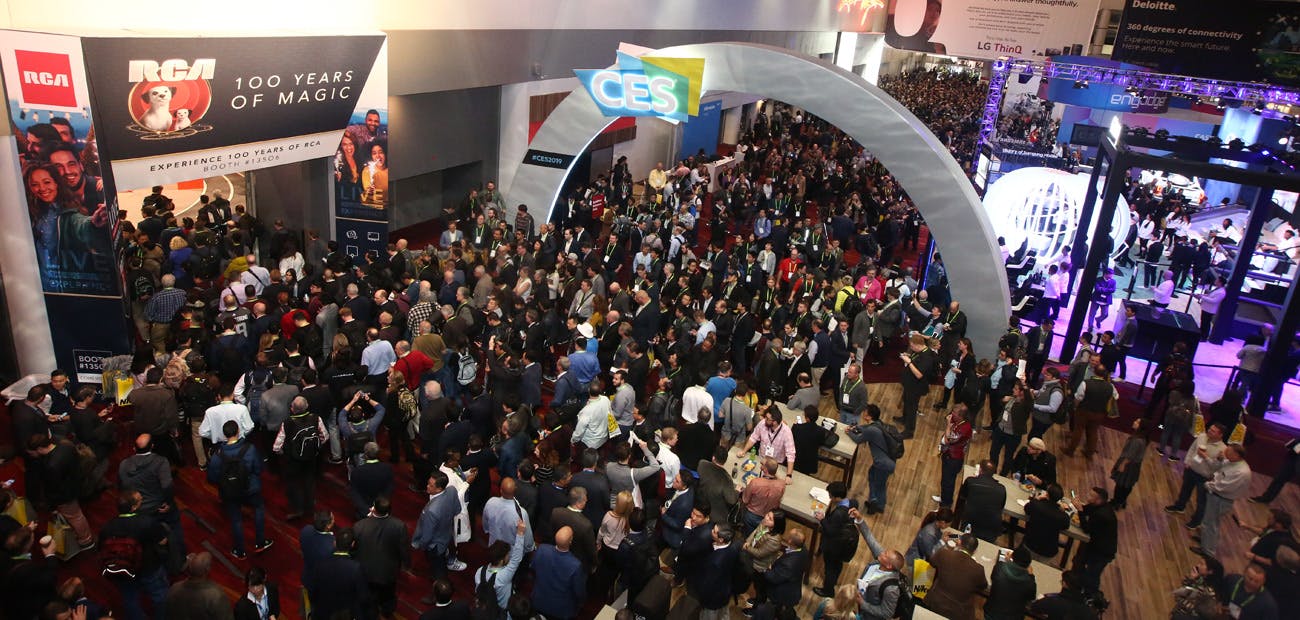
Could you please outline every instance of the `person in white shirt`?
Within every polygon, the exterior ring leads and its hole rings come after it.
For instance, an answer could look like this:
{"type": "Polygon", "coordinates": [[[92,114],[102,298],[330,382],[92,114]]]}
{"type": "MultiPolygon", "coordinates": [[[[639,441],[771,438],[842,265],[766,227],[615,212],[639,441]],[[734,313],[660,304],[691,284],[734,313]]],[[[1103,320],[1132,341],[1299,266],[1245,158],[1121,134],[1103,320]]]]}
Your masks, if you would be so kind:
{"type": "Polygon", "coordinates": [[[1226,295],[1225,282],[1223,276],[1217,276],[1210,290],[1196,296],[1201,305],[1201,317],[1200,324],[1201,336],[1200,340],[1204,342],[1208,340],[1214,319],[1219,310],[1220,304],[1226,295]]]}
{"type": "Polygon", "coordinates": [[[697,325],[695,345],[699,346],[711,334],[716,333],[716,325],[708,319],[703,311],[697,311],[693,314],[697,325]]]}
{"type": "Polygon", "coordinates": [[[270,284],[270,275],[267,269],[257,264],[255,254],[249,254],[245,257],[248,267],[248,269],[240,275],[240,280],[243,285],[252,285],[257,295],[261,295],[264,287],[270,284]]]}
{"type": "Polygon", "coordinates": [[[232,420],[236,421],[239,425],[241,437],[246,436],[254,427],[248,408],[244,405],[233,402],[233,396],[235,385],[231,383],[222,383],[219,387],[220,402],[206,410],[204,417],[199,429],[199,435],[216,444],[225,443],[227,438],[224,436],[223,427],[226,422],[232,420]]]}
{"type": "Polygon", "coordinates": [[[1148,243],[1157,238],[1156,225],[1154,214],[1149,214],[1137,225],[1137,237],[1139,241],[1139,248],[1140,252],[1145,253],[1148,243]]]}
{"type": "MultiPolygon", "coordinates": [[[[715,410],[713,398],[703,386],[696,385],[687,388],[684,392],[682,398],[682,410],[681,417],[688,425],[697,422],[699,412],[706,409],[710,413],[715,410]]],[[[713,428],[714,422],[712,415],[707,415],[709,428],[713,428]]]]}
{"type": "Polygon", "coordinates": [[[571,440],[573,444],[581,443],[587,447],[598,450],[609,438],[608,419],[611,413],[611,400],[602,394],[604,386],[601,380],[596,379],[591,382],[589,389],[589,401],[579,412],[571,440]]]}
{"type": "Polygon", "coordinates": [[[1235,500],[1247,496],[1252,478],[1252,472],[1245,460],[1245,448],[1237,444],[1228,444],[1223,451],[1220,465],[1206,485],[1208,493],[1201,534],[1201,554],[1215,557],[1219,535],[1219,524],[1223,516],[1231,513],[1235,500]]]}
{"type": "Polygon", "coordinates": [[[654,455],[665,475],[665,480],[675,480],[681,468],[681,463],[680,459],[673,450],[678,440],[678,433],[676,428],[668,427],[660,431],[658,452],[654,455]]]}
{"type": "Polygon", "coordinates": [[[1162,282],[1153,289],[1153,296],[1149,303],[1160,308],[1167,308],[1172,298],[1175,289],[1174,282],[1174,275],[1172,271],[1166,270],[1163,275],[1162,282]]]}

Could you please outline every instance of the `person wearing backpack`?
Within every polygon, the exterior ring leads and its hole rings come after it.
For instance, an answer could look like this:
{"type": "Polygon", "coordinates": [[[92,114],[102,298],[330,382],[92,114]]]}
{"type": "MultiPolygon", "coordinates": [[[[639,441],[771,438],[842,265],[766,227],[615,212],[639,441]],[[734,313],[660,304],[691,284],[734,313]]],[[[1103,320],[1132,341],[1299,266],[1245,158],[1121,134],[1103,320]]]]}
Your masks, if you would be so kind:
{"type": "Polygon", "coordinates": [[[385,407],[379,403],[365,390],[357,390],[351,399],[337,414],[337,423],[344,445],[344,449],[350,468],[360,464],[365,445],[376,440],[376,434],[385,416],[385,407]],[[367,419],[364,408],[358,403],[364,398],[375,413],[367,419]]]}
{"type": "Polygon", "coordinates": [[[234,420],[224,422],[222,429],[226,442],[212,454],[207,471],[208,482],[216,487],[231,526],[233,545],[232,555],[238,560],[246,557],[242,524],[242,508],[247,505],[253,509],[255,537],[254,552],[259,554],[267,550],[274,542],[265,536],[265,509],[261,489],[262,460],[256,448],[247,440],[242,437],[240,424],[234,420]]]}
{"type": "Polygon", "coordinates": [[[877,541],[860,512],[854,508],[848,510],[848,516],[856,528],[855,543],[858,535],[866,542],[875,561],[867,566],[859,583],[865,580],[865,588],[860,587],[858,599],[861,620],[889,620],[895,618],[911,618],[915,603],[911,595],[911,584],[903,573],[904,555],[896,550],[887,550],[877,541]]]}
{"type": "Polygon", "coordinates": [[[869,404],[861,412],[861,424],[853,428],[849,436],[859,443],[867,444],[872,456],[872,464],[868,471],[869,492],[866,507],[867,514],[874,514],[883,512],[886,506],[887,484],[896,467],[896,454],[900,457],[904,443],[896,427],[891,427],[880,422],[881,411],[877,405],[869,404]]]}
{"type": "Polygon", "coordinates": [[[824,560],[823,583],[821,587],[814,589],[814,593],[823,597],[833,597],[833,592],[838,583],[844,564],[852,559],[857,549],[858,538],[854,530],[850,511],[856,512],[857,504],[846,499],[847,487],[843,482],[836,481],[827,485],[826,490],[830,497],[827,510],[820,520],[820,527],[822,534],[820,552],[824,560]]]}
{"type": "Polygon", "coordinates": [[[321,561],[304,584],[311,602],[312,618],[366,618],[365,611],[368,607],[369,589],[360,563],[350,555],[354,549],[355,535],[351,528],[342,528],[335,532],[335,547],[332,554],[321,561]]]}
{"type": "Polygon", "coordinates": [[[165,601],[170,584],[163,563],[168,537],[167,529],[153,516],[142,510],[143,497],[139,491],[127,490],[118,495],[117,505],[118,515],[106,523],[100,533],[98,552],[101,564],[101,572],[120,592],[125,613],[124,617],[130,620],[165,617],[165,601]],[[141,595],[147,596],[152,603],[152,616],[146,614],[141,604],[141,595]]]}
{"type": "Polygon", "coordinates": [[[495,610],[493,617],[499,617],[507,607],[514,588],[514,576],[521,562],[528,541],[524,535],[527,528],[525,521],[521,519],[516,522],[514,542],[497,541],[491,544],[488,549],[489,562],[474,573],[475,597],[478,608],[491,612],[495,610]]]}
{"type": "Polygon", "coordinates": [[[309,404],[304,396],[295,396],[289,405],[289,417],[280,427],[273,445],[273,451],[286,457],[283,471],[285,491],[289,509],[286,519],[293,520],[314,512],[316,476],[321,448],[328,439],[327,431],[321,418],[310,411],[309,404]]]}

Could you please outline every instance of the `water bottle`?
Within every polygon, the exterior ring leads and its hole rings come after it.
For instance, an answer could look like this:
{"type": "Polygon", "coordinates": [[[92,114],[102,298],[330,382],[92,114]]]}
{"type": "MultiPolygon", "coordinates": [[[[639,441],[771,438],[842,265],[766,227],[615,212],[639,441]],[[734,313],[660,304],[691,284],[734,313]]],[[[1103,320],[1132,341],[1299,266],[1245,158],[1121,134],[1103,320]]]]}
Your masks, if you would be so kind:
{"type": "Polygon", "coordinates": [[[733,467],[731,471],[731,477],[733,480],[737,478],[738,472],[738,465],[733,465],[733,467]]]}
{"type": "Polygon", "coordinates": [[[965,534],[970,534],[972,530],[971,524],[969,522],[965,525],[964,530],[963,530],[965,534]]]}
{"type": "Polygon", "coordinates": [[[1021,472],[1015,472],[1012,477],[1017,483],[1021,482],[1022,476],[1021,472]]]}

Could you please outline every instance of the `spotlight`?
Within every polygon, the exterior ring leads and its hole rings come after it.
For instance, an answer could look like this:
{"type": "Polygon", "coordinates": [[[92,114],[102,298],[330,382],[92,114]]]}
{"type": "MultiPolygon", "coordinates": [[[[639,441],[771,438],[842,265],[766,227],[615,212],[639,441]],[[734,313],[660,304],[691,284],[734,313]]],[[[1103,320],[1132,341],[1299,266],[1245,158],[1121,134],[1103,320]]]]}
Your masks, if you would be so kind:
{"type": "Polygon", "coordinates": [[[1265,150],[1265,148],[1262,144],[1258,143],[1253,143],[1247,147],[1247,151],[1248,150],[1252,152],[1259,153],[1265,150]]]}
{"type": "Polygon", "coordinates": [[[1222,140],[1217,136],[1212,136],[1206,141],[1211,147],[1218,148],[1222,145],[1222,140]]]}
{"type": "Polygon", "coordinates": [[[1245,143],[1239,138],[1234,138],[1228,142],[1228,149],[1235,151],[1239,151],[1245,147],[1245,143]]]}
{"type": "Polygon", "coordinates": [[[1138,137],[1146,137],[1148,134],[1148,130],[1144,127],[1138,127],[1131,130],[1133,134],[1138,137]]]}
{"type": "Polygon", "coordinates": [[[1162,140],[1166,140],[1169,136],[1169,132],[1165,129],[1159,129],[1154,134],[1156,138],[1162,140]]]}
{"type": "Polygon", "coordinates": [[[1086,80],[1075,80],[1073,84],[1073,89],[1089,89],[1089,82],[1086,80]]]}
{"type": "Polygon", "coordinates": [[[1285,145],[1289,142],[1289,138],[1288,136],[1284,134],[1278,138],[1278,144],[1281,145],[1285,145]]]}

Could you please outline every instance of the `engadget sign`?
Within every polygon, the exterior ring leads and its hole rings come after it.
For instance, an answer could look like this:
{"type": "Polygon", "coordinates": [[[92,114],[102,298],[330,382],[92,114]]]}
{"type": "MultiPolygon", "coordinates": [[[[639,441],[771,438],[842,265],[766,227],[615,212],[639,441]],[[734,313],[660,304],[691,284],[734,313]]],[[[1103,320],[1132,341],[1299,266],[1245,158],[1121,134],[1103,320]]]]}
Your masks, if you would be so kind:
{"type": "Polygon", "coordinates": [[[605,117],[654,116],[677,122],[698,115],[704,63],[703,59],[643,56],[637,57],[618,51],[616,68],[593,70],[575,70],[576,75],[605,117]]]}

